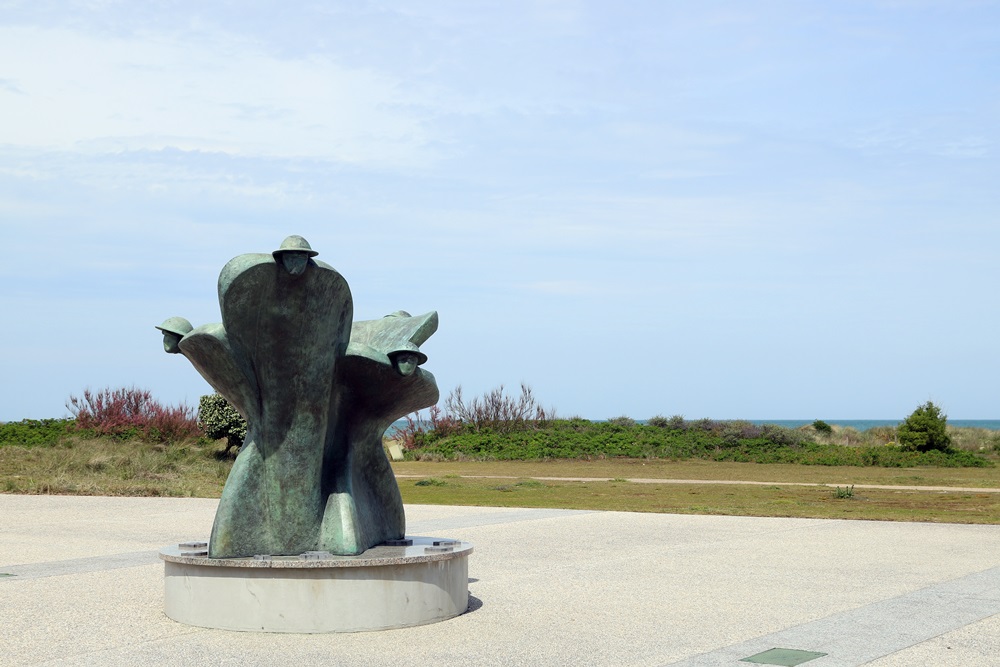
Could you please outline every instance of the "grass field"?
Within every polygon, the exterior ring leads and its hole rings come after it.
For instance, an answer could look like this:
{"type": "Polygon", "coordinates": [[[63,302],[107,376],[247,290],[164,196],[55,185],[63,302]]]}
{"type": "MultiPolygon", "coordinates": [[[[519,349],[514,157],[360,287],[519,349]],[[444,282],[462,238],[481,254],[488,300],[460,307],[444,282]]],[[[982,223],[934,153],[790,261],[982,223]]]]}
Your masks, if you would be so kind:
{"type": "Polygon", "coordinates": [[[1000,493],[968,493],[870,489],[837,490],[826,487],[767,485],[763,486],[702,484],[640,484],[623,481],[592,482],[482,479],[446,477],[433,478],[437,483],[418,487],[416,480],[399,480],[405,503],[515,507],[545,507],[617,511],[845,519],[865,519],[962,523],[997,523],[1000,519],[1000,493]],[[837,497],[845,492],[853,494],[849,497],[837,497]]]}
{"type": "Polygon", "coordinates": [[[398,475],[442,476],[449,475],[505,475],[517,477],[568,477],[637,478],[702,480],[741,480],[767,482],[797,482],[844,485],[851,484],[975,487],[1000,488],[1000,468],[897,468],[720,462],[701,460],[674,461],[651,459],[615,459],[520,461],[441,462],[407,461],[392,463],[398,475]]]}
{"type": "MultiPolygon", "coordinates": [[[[855,485],[930,486],[1000,489],[1000,471],[996,468],[872,468],[737,463],[696,460],[675,462],[643,459],[606,459],[594,460],[458,462],[398,462],[393,464],[405,503],[537,507],[649,512],[980,523],[1000,523],[1000,493],[893,489],[848,488],[855,485]],[[633,483],[625,479],[721,480],[767,482],[763,485],[713,484],[633,483]],[[572,477],[600,478],[604,481],[569,481],[572,477]]],[[[222,444],[157,444],[74,437],[54,446],[32,447],[0,446],[0,490],[7,493],[219,497],[232,460],[218,458],[222,444]]]]}
{"type": "Polygon", "coordinates": [[[101,438],[70,437],[53,446],[18,447],[9,445],[0,447],[0,491],[10,493],[139,496],[219,497],[232,461],[215,456],[222,448],[213,443],[203,444],[196,440],[183,443],[160,444],[137,441],[122,442],[101,438]]]}
{"type": "Polygon", "coordinates": [[[696,461],[677,462],[626,460],[585,461],[436,463],[402,461],[394,464],[404,501],[410,503],[524,507],[539,507],[646,512],[974,523],[1000,523],[1000,492],[983,492],[850,488],[856,484],[908,486],[973,487],[1000,489],[1000,476],[995,469],[882,469],[788,465],[766,465],[696,461]],[[764,485],[640,483],[624,481],[631,478],[654,479],[753,481],[774,483],[764,485]],[[535,477],[558,478],[582,477],[602,478],[606,481],[539,480],[535,477]],[[788,483],[831,484],[840,486],[797,486],[788,483]]]}

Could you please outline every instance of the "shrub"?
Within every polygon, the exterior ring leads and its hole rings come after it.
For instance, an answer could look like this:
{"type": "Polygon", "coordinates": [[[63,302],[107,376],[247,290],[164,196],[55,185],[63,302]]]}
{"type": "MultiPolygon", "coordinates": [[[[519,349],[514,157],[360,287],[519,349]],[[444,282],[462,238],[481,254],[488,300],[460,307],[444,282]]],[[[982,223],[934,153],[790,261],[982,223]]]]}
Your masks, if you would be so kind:
{"type": "Polygon", "coordinates": [[[661,415],[657,415],[647,421],[647,424],[659,428],[663,428],[677,430],[684,430],[686,425],[683,416],[679,415],[674,415],[669,418],[664,417],[661,415]]]}
{"type": "Polygon", "coordinates": [[[846,427],[840,431],[839,436],[844,438],[844,445],[851,446],[862,444],[864,440],[863,434],[853,427],[846,427]]]}
{"type": "Polygon", "coordinates": [[[428,433],[433,433],[433,437],[437,439],[458,433],[462,430],[463,424],[456,418],[447,414],[435,404],[429,408],[428,418],[424,419],[419,411],[405,417],[406,425],[397,430],[394,437],[400,440],[402,448],[406,450],[412,450],[421,446],[424,442],[428,433]]]}
{"type": "Polygon", "coordinates": [[[815,420],[812,425],[816,432],[827,435],[832,434],[833,430],[832,426],[826,422],[822,420],[815,420]]]}
{"type": "Polygon", "coordinates": [[[761,427],[761,437],[780,446],[793,447],[800,447],[806,444],[810,444],[814,442],[812,438],[807,434],[797,430],[786,428],[773,424],[765,424],[761,427]]]}
{"type": "Polygon", "coordinates": [[[215,393],[200,397],[198,413],[198,423],[207,436],[215,440],[225,438],[227,443],[224,453],[228,453],[234,447],[238,452],[247,434],[247,422],[231,404],[221,394],[215,393]]]}
{"type": "Polygon", "coordinates": [[[37,446],[53,445],[59,442],[75,424],[73,420],[67,419],[44,419],[38,420],[26,419],[21,421],[0,424],[0,445],[37,446]]]}
{"type": "Polygon", "coordinates": [[[878,444],[887,445],[895,442],[897,437],[896,428],[891,426],[878,426],[868,429],[865,433],[870,439],[878,443],[878,444]]]}
{"type": "Polygon", "coordinates": [[[545,426],[501,434],[485,429],[478,432],[468,429],[444,438],[433,438],[429,432],[416,455],[420,460],[517,460],[574,458],[583,459],[614,457],[688,459],[766,463],[795,463],[809,465],[906,467],[918,466],[992,466],[987,459],[967,451],[931,452],[903,451],[896,445],[846,447],[836,444],[815,442],[810,433],[771,425],[758,426],[738,421],[711,421],[706,428],[676,430],[639,425],[626,427],[604,422],[574,420],[551,420],[545,426]]]}
{"type": "Polygon", "coordinates": [[[730,447],[738,445],[741,441],[760,437],[762,432],[762,427],[757,426],[746,420],[734,420],[721,423],[721,428],[717,431],[725,444],[730,447]]]}
{"type": "Polygon", "coordinates": [[[906,451],[928,452],[934,450],[945,452],[951,451],[951,439],[947,432],[947,418],[936,405],[929,401],[915,409],[913,413],[900,424],[897,430],[897,435],[901,448],[906,451]]]}
{"type": "Polygon", "coordinates": [[[137,437],[150,441],[163,442],[182,440],[200,435],[193,409],[182,403],[176,407],[164,406],[154,399],[148,390],[133,387],[113,389],[108,388],[95,392],[85,389],[82,397],[71,396],[65,405],[75,417],[77,429],[89,431],[98,436],[107,436],[117,439],[125,440],[137,437]]]}
{"type": "Polygon", "coordinates": [[[497,433],[507,433],[542,427],[554,416],[554,410],[545,410],[537,402],[529,386],[522,383],[520,397],[507,396],[502,385],[468,402],[464,399],[461,386],[457,386],[445,400],[443,409],[436,405],[429,408],[428,418],[424,419],[419,411],[405,417],[406,425],[399,429],[394,436],[401,441],[404,450],[414,450],[446,437],[466,432],[479,432],[485,430],[497,433]]]}
{"type": "Polygon", "coordinates": [[[486,428],[499,432],[517,431],[544,422],[554,417],[553,410],[547,411],[538,404],[530,387],[522,382],[520,396],[516,397],[505,395],[503,384],[468,403],[463,398],[461,386],[457,386],[445,400],[445,412],[448,417],[464,424],[469,424],[476,431],[486,428]]]}
{"type": "Polygon", "coordinates": [[[703,418],[692,422],[687,426],[690,428],[701,430],[708,432],[714,431],[716,422],[708,418],[703,418]]]}
{"type": "Polygon", "coordinates": [[[419,480],[414,483],[415,486],[445,486],[447,482],[432,477],[419,480]]]}
{"type": "Polygon", "coordinates": [[[636,424],[635,420],[627,416],[621,416],[609,419],[607,422],[612,425],[629,428],[630,427],[634,427],[636,424]]]}
{"type": "Polygon", "coordinates": [[[424,422],[419,411],[405,417],[406,425],[396,430],[392,437],[398,440],[403,450],[411,450],[417,448],[417,435],[425,433],[424,422]]]}

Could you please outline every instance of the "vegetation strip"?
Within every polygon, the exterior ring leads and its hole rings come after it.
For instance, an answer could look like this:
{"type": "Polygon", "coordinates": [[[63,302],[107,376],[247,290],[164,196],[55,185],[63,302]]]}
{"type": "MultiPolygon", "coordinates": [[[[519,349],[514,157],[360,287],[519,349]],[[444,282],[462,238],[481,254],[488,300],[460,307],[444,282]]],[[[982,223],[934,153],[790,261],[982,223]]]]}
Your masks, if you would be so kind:
{"type": "MultiPolygon", "coordinates": [[[[491,393],[486,410],[475,402],[452,401],[450,415],[431,414],[436,428],[426,433],[415,426],[400,436],[407,460],[391,463],[405,503],[699,514],[1000,524],[1000,480],[995,465],[1000,456],[1000,433],[979,429],[952,429],[931,403],[920,407],[900,428],[871,429],[864,434],[819,423],[794,430],[736,422],[655,418],[643,425],[623,416],[605,423],[550,419],[544,411],[526,409],[491,393]]],[[[241,426],[219,401],[204,400],[197,425],[188,409],[159,407],[144,390],[91,392],[74,403],[75,420],[30,420],[0,425],[0,493],[219,497],[242,435],[241,426]],[[198,427],[203,436],[187,435],[198,427]]],[[[523,389],[521,404],[531,406],[531,394],[523,389]]]]}
{"type": "Polygon", "coordinates": [[[621,480],[581,481],[498,478],[472,478],[446,476],[416,480],[406,479],[399,482],[404,502],[414,504],[541,508],[713,515],[937,522],[987,524],[1000,524],[1000,492],[921,491],[900,488],[878,489],[859,489],[851,486],[834,488],[822,485],[778,484],[710,484],[691,480],[684,484],[636,484],[621,480]]]}
{"type": "Polygon", "coordinates": [[[952,429],[946,440],[935,440],[929,448],[922,441],[912,446],[904,442],[906,421],[898,430],[885,428],[860,440],[845,430],[817,431],[812,427],[794,430],[771,425],[757,425],[743,421],[722,422],[710,420],[687,421],[678,418],[641,424],[621,418],[607,422],[592,422],[581,419],[559,419],[522,423],[518,430],[500,430],[492,424],[438,422],[432,430],[422,431],[415,426],[400,435],[408,459],[422,461],[586,459],[591,458],[619,458],[728,461],[741,463],[904,468],[918,466],[949,467],[994,467],[1000,441],[997,433],[973,429],[952,429]]]}
{"type": "MultiPolygon", "coordinates": [[[[476,479],[529,479],[541,481],[608,482],[626,482],[642,484],[708,484],[731,485],[788,486],[796,486],[838,488],[844,484],[812,482],[787,482],[736,480],[665,479],[657,478],[614,478],[592,477],[547,477],[535,476],[523,477],[504,475],[458,475],[459,478],[476,479]]],[[[870,489],[946,492],[981,493],[1000,493],[1000,488],[931,486],[897,485],[851,484],[851,488],[870,489]]],[[[396,474],[397,479],[434,479],[421,475],[396,474]]]]}

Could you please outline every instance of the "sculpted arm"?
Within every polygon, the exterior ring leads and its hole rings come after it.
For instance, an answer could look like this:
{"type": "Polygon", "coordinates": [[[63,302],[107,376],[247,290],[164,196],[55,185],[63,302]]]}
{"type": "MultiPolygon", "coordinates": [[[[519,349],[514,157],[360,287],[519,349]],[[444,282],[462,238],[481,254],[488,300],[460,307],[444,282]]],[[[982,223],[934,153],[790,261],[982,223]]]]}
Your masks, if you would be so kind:
{"type": "Polygon", "coordinates": [[[223,324],[216,323],[200,326],[187,334],[179,341],[179,349],[208,383],[218,392],[227,398],[242,416],[250,423],[256,423],[260,415],[260,397],[256,382],[252,374],[245,367],[245,362],[237,358],[230,345],[223,324]]]}

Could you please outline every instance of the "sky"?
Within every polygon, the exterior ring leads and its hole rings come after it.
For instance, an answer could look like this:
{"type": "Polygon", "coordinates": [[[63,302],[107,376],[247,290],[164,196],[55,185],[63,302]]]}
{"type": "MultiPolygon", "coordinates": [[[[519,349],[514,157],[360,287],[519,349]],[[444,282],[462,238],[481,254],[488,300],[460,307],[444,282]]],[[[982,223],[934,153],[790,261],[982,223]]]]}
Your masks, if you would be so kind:
{"type": "Polygon", "coordinates": [[[273,251],[289,234],[301,234],[351,284],[355,319],[375,319],[397,310],[440,313],[440,328],[422,347],[444,397],[459,384],[466,398],[524,382],[558,416],[596,419],[682,415],[689,419],[900,419],[929,399],[955,419],[1000,418],[1000,308],[1000,0],[729,0],[608,2],[604,0],[250,1],[0,0],[0,294],[0,421],[69,416],[66,401],[86,390],[137,386],[164,403],[194,405],[211,389],[182,355],[165,355],[156,325],[177,314],[197,325],[221,320],[215,285],[223,265],[238,254],[273,251]]]}

